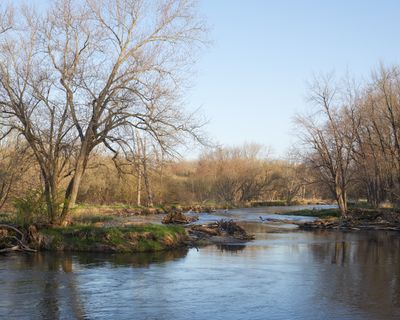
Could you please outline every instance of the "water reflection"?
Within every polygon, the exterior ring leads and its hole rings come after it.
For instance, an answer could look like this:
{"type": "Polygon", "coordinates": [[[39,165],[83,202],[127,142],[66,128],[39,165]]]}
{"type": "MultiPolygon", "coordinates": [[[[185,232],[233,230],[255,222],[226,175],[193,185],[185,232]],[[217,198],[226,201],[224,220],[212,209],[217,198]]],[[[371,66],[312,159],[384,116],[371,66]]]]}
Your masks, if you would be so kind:
{"type": "MultiPolygon", "coordinates": [[[[0,260],[0,316],[7,314],[7,319],[87,319],[91,317],[84,304],[85,298],[80,289],[82,285],[79,275],[80,269],[95,269],[97,273],[100,268],[119,268],[124,267],[145,268],[154,263],[162,263],[181,258],[187,254],[187,249],[170,251],[138,254],[133,255],[125,254],[96,254],[84,253],[75,255],[69,254],[41,253],[30,255],[16,255],[5,257],[0,260]]],[[[94,284],[94,290],[102,290],[107,288],[100,288],[94,284]]],[[[105,300],[100,303],[107,303],[105,300]]]]}
{"type": "Polygon", "coordinates": [[[75,255],[74,257],[76,262],[87,267],[97,267],[101,266],[120,267],[147,267],[153,263],[160,263],[170,261],[184,257],[187,253],[189,249],[183,248],[180,249],[160,252],[148,253],[126,254],[104,254],[90,253],[75,255]]]}
{"type": "Polygon", "coordinates": [[[217,244],[216,247],[222,252],[232,252],[237,253],[245,249],[246,247],[246,245],[244,244],[217,244]]]}
{"type": "MultiPolygon", "coordinates": [[[[383,319],[399,318],[400,302],[400,238],[397,233],[385,232],[364,232],[360,233],[334,233],[330,235],[334,243],[324,243],[310,246],[310,250],[316,263],[321,266],[318,273],[319,281],[324,281],[324,286],[317,286],[315,290],[321,294],[328,286],[329,290],[325,292],[328,298],[368,312],[376,318],[383,319]],[[329,267],[328,261],[332,264],[329,267]]],[[[327,237],[326,233],[322,233],[316,236],[327,237]]]]}
{"type": "Polygon", "coordinates": [[[238,244],[211,246],[199,249],[183,250],[152,254],[126,255],[74,254],[59,255],[55,254],[19,255],[0,258],[0,318],[5,314],[7,319],[132,319],[291,319],[400,319],[400,237],[398,233],[384,232],[308,232],[264,233],[264,226],[253,226],[258,240],[245,244],[238,244]]]}

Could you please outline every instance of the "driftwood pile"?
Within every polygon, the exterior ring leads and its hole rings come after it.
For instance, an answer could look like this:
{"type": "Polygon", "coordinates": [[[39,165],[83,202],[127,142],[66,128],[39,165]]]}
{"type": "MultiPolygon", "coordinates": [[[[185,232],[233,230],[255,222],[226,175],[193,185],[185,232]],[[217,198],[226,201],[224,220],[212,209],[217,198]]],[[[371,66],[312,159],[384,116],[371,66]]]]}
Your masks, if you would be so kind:
{"type": "Polygon", "coordinates": [[[202,239],[215,236],[220,237],[235,238],[233,239],[245,241],[254,239],[254,235],[249,234],[240,226],[232,220],[220,220],[219,222],[202,225],[191,225],[188,229],[189,235],[202,239]]]}
{"type": "Polygon", "coordinates": [[[196,216],[186,216],[183,212],[179,210],[169,212],[163,219],[162,222],[164,224],[188,224],[198,220],[198,217],[196,216]]]}
{"type": "Polygon", "coordinates": [[[26,230],[21,230],[13,226],[5,224],[0,224],[0,254],[4,254],[12,252],[36,252],[36,250],[29,247],[28,243],[31,238],[37,237],[38,234],[36,228],[33,226],[28,227],[26,230]]]}

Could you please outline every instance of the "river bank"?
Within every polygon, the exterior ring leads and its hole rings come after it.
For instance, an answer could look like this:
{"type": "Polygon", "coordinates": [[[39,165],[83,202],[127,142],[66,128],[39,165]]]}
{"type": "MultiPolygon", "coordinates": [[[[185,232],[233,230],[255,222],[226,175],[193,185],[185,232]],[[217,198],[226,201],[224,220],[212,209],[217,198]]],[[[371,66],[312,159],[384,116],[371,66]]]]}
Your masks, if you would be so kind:
{"type": "Polygon", "coordinates": [[[41,227],[33,225],[22,227],[0,224],[0,253],[50,251],[86,252],[132,253],[165,251],[179,248],[198,247],[211,244],[223,244],[233,242],[246,242],[255,238],[248,234],[244,229],[232,221],[222,220],[217,222],[200,225],[188,224],[184,226],[173,224],[164,225],[158,224],[139,224],[127,226],[100,227],[84,225],[41,227]]]}
{"type": "MultiPolygon", "coordinates": [[[[255,238],[249,233],[252,229],[262,225],[264,232],[284,232],[288,229],[313,230],[343,230],[347,231],[368,230],[377,230],[400,231],[400,214],[391,210],[375,210],[355,208],[350,210],[350,215],[346,219],[340,218],[336,207],[331,205],[324,205],[314,206],[306,206],[284,207],[279,206],[236,209],[221,209],[211,212],[197,213],[191,210],[183,214],[182,209],[176,209],[168,214],[144,215],[139,215],[106,219],[104,215],[94,215],[85,219],[81,216],[75,218],[70,226],[66,227],[45,226],[29,228],[25,228],[24,239],[27,247],[41,251],[127,252],[129,253],[166,251],[178,248],[198,247],[211,244],[245,243],[255,238]]],[[[11,232],[7,233],[0,228],[0,251],[15,247],[21,249],[15,241],[5,243],[4,238],[15,239],[17,234],[11,232]]]]}
{"type": "Polygon", "coordinates": [[[38,228],[33,225],[23,228],[11,228],[6,225],[0,225],[0,252],[5,253],[15,251],[68,251],[101,252],[127,252],[131,253],[136,252],[150,252],[168,250],[184,246],[188,240],[187,233],[183,227],[170,225],[170,226],[147,224],[149,225],[138,225],[126,227],[110,227],[80,226],[58,227],[47,227],[38,228]]]}
{"type": "Polygon", "coordinates": [[[295,216],[314,217],[318,218],[312,221],[305,221],[301,222],[295,221],[287,221],[287,223],[293,223],[299,226],[299,229],[306,230],[321,230],[326,229],[350,231],[365,230],[375,230],[400,231],[400,212],[395,209],[379,209],[357,208],[350,208],[346,217],[341,217],[338,208],[330,208],[332,209],[312,210],[308,209],[291,212],[290,215],[295,216]]]}
{"type": "MultiPolygon", "coordinates": [[[[221,244],[250,241],[254,238],[232,220],[239,221],[235,216],[235,212],[242,209],[217,209],[210,207],[177,207],[168,207],[168,213],[155,211],[131,211],[127,209],[105,208],[109,211],[75,212],[69,226],[64,227],[32,224],[22,228],[13,214],[3,214],[0,220],[4,225],[0,230],[0,254],[15,251],[61,251],[110,252],[148,252],[165,251],[181,247],[198,247],[211,244],[221,244]],[[17,231],[7,227],[5,226],[17,227],[17,231]]],[[[262,207],[247,210],[262,210],[262,207]]],[[[247,215],[243,220],[248,220],[251,215],[247,215]]]]}

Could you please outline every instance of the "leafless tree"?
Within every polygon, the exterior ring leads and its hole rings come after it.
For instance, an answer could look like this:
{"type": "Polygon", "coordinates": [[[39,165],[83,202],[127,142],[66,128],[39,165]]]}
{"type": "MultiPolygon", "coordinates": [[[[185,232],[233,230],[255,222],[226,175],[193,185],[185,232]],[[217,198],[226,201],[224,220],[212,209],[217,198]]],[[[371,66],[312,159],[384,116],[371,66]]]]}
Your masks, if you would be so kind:
{"type": "Polygon", "coordinates": [[[0,18],[0,34],[2,34],[6,32],[11,29],[12,29],[14,22],[14,10],[12,6],[10,6],[2,7],[0,3],[0,13],[1,11],[0,18]]]}
{"type": "Polygon", "coordinates": [[[357,135],[356,161],[361,172],[360,178],[366,190],[368,199],[371,204],[376,207],[384,200],[389,199],[393,202],[398,202],[400,198],[400,147],[399,143],[400,139],[400,72],[397,66],[387,67],[381,65],[378,71],[373,72],[372,78],[370,82],[364,90],[362,101],[358,109],[358,111],[361,122],[357,135]]]}
{"type": "Polygon", "coordinates": [[[304,157],[305,162],[318,172],[319,176],[318,180],[328,186],[331,192],[338,204],[342,215],[347,215],[347,195],[349,186],[352,180],[352,174],[354,159],[353,155],[356,141],[356,134],[360,123],[359,119],[355,116],[356,102],[356,98],[354,94],[347,94],[352,90],[348,87],[342,88],[338,85],[334,84],[331,76],[316,79],[311,87],[309,100],[317,106],[317,112],[308,116],[297,116],[296,121],[301,131],[301,138],[304,143],[305,150],[304,157]]]}
{"type": "Polygon", "coordinates": [[[58,0],[43,14],[36,13],[30,8],[22,7],[17,10],[15,27],[2,34],[0,44],[0,108],[2,125],[21,134],[29,145],[41,170],[49,214],[52,223],[65,223],[75,203],[82,177],[88,164],[90,154],[100,145],[106,146],[110,151],[116,154],[128,147],[125,134],[132,128],[141,130],[166,150],[187,135],[197,138],[201,124],[183,110],[180,101],[183,77],[192,63],[192,51],[203,37],[204,25],[196,14],[196,8],[191,0],[58,0]],[[67,179],[66,191],[62,193],[60,187],[62,179],[67,179]]]}

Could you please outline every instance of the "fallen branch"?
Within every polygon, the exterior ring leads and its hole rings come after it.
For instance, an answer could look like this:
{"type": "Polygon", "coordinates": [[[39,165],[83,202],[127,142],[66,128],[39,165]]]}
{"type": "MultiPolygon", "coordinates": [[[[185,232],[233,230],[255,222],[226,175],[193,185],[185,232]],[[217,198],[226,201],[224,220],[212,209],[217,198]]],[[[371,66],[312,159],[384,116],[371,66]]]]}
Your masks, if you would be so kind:
{"type": "Polygon", "coordinates": [[[4,224],[0,224],[0,229],[12,231],[15,235],[6,233],[0,237],[1,242],[0,245],[0,253],[7,253],[16,251],[31,252],[36,252],[36,250],[29,247],[26,243],[26,237],[24,232],[13,226],[4,224]]]}

